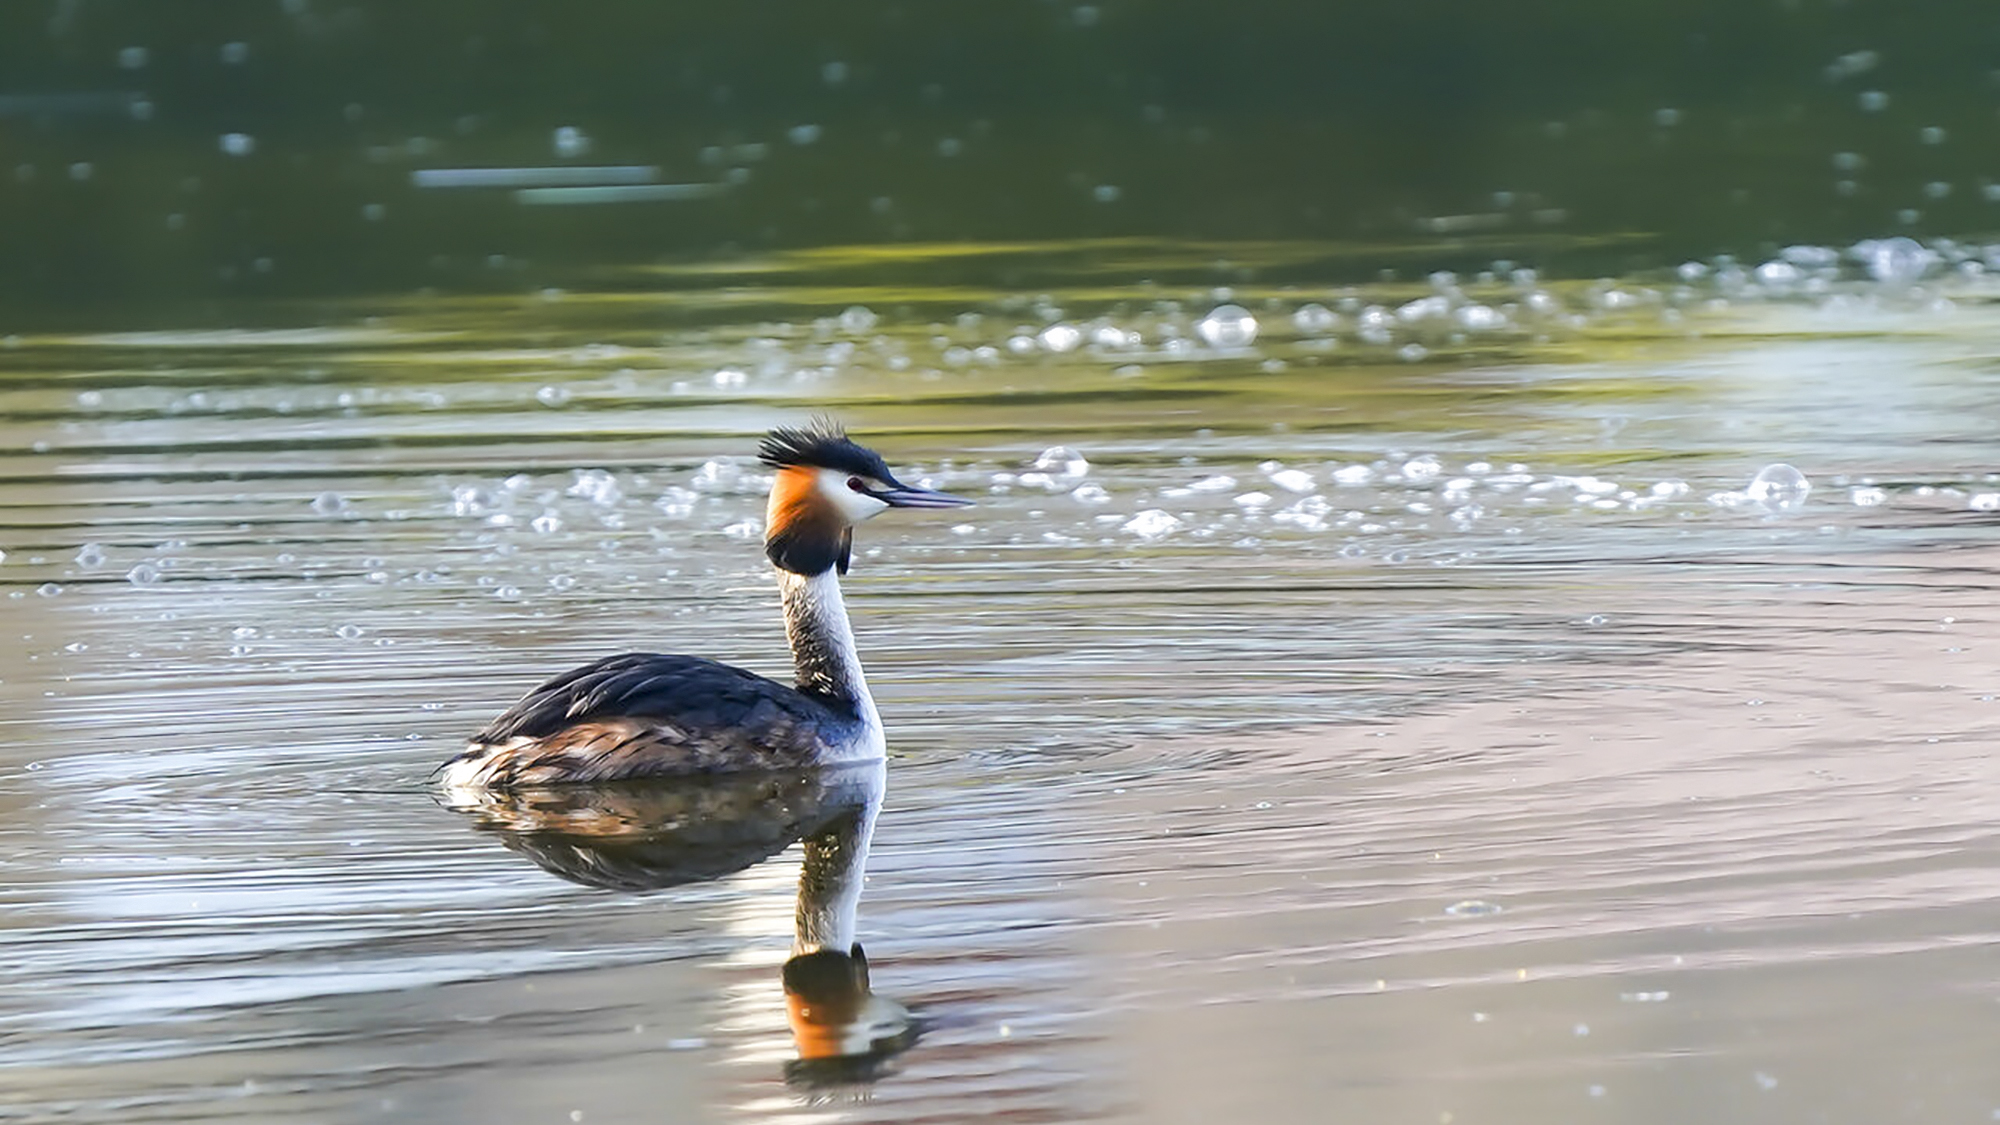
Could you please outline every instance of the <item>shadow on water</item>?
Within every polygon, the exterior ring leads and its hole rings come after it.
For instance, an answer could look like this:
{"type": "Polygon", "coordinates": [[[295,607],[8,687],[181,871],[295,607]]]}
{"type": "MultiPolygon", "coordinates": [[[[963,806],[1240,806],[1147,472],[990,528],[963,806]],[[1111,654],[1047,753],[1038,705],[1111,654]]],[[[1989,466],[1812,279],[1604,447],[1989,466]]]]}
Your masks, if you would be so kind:
{"type": "Polygon", "coordinates": [[[819,1097],[853,1091],[888,1073],[893,1058],[917,1042],[923,1023],[900,1003],[872,992],[868,960],[856,936],[856,918],[870,843],[885,791],[886,764],[877,762],[850,766],[503,791],[448,790],[441,803],[472,818],[475,826],[550,873],[585,886],[626,893],[644,893],[722,878],[770,859],[795,843],[802,844],[793,948],[780,973],[797,1057],[784,1068],[788,1085],[819,1097]]]}

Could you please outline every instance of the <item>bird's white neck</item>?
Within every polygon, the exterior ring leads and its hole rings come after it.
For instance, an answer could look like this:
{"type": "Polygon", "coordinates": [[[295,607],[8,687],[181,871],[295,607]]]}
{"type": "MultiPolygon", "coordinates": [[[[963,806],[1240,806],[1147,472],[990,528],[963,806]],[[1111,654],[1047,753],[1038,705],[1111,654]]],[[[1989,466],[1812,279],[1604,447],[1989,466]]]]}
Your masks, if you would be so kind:
{"type": "Polygon", "coordinates": [[[801,691],[851,706],[863,723],[873,730],[880,731],[880,719],[867,686],[836,573],[831,569],[810,576],[778,569],[789,643],[795,662],[797,685],[801,691]]]}
{"type": "Polygon", "coordinates": [[[857,940],[857,910],[864,880],[865,863],[879,806],[879,787],[875,798],[839,818],[803,842],[793,956],[824,949],[846,954],[857,940]]]}

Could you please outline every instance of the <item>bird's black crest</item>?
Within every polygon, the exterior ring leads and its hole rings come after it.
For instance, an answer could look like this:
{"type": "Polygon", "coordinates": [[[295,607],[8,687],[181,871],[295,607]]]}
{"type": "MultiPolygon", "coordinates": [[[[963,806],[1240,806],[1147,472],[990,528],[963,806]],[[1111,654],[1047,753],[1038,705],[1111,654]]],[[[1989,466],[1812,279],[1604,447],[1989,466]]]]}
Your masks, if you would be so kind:
{"type": "Polygon", "coordinates": [[[894,479],[880,455],[848,439],[841,425],[822,415],[803,428],[781,427],[772,429],[760,442],[759,458],[765,465],[775,468],[790,466],[824,468],[871,477],[890,484],[894,479]]]}

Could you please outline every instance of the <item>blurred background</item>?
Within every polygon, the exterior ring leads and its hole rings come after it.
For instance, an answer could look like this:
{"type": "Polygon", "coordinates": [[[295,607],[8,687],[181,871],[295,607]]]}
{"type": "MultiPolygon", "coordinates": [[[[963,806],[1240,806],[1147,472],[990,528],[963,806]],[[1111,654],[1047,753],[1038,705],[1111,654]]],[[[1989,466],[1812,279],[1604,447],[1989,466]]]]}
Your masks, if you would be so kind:
{"type": "Polygon", "coordinates": [[[26,0],[0,8],[0,292],[13,310],[131,302],[180,307],[204,297],[590,286],[595,267],[845,244],[1129,238],[1333,241],[1350,251],[1314,280],[1371,280],[1383,267],[1458,268],[1513,257],[1560,275],[1615,274],[1695,258],[1897,234],[1962,236],[1991,228],[2000,192],[2000,24],[1975,0],[1935,0],[1916,9],[1883,0],[1676,0],[1608,6],[1579,0],[1492,4],[1038,2],[1000,5],[794,2],[706,5],[234,0],[182,8],[125,0],[26,0]],[[480,180],[465,168],[539,170],[480,180]]]}

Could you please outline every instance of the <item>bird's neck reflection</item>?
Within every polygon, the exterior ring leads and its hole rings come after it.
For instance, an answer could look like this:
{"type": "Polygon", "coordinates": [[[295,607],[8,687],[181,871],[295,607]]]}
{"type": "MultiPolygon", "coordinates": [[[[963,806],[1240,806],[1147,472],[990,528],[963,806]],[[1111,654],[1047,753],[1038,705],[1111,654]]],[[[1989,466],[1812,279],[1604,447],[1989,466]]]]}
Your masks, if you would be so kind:
{"type": "Polygon", "coordinates": [[[451,807],[474,817],[480,828],[496,832],[506,846],[566,880],[621,891],[648,891],[722,877],[769,858],[802,841],[794,942],[781,976],[797,1058],[787,1069],[788,1081],[816,1089],[871,1081],[894,1055],[914,1042],[919,1026],[904,1006],[871,991],[867,959],[856,939],[857,915],[867,855],[884,790],[884,768],[880,762],[837,768],[481,793],[451,807]]]}

